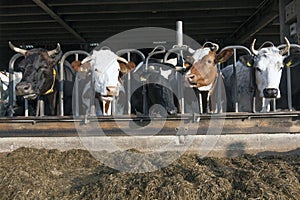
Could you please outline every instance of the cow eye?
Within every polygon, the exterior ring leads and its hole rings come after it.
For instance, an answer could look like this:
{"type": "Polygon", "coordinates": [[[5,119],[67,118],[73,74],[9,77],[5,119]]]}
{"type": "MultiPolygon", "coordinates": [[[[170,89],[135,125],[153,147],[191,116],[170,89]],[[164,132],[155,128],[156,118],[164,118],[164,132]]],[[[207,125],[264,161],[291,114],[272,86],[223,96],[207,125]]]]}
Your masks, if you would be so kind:
{"type": "Polygon", "coordinates": [[[212,63],[212,60],[210,60],[206,61],[210,64],[212,63]]]}

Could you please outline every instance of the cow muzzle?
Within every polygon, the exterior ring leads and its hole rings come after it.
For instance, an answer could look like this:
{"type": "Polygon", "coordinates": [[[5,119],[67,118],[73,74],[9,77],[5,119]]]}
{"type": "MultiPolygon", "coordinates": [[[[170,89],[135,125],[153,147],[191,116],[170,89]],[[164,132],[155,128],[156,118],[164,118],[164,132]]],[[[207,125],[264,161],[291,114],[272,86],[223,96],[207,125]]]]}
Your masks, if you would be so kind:
{"type": "Polygon", "coordinates": [[[19,96],[23,96],[32,94],[36,93],[34,91],[31,83],[23,82],[21,82],[17,84],[15,88],[16,90],[16,95],[19,96]]]}
{"type": "Polygon", "coordinates": [[[197,84],[197,78],[195,74],[188,74],[190,75],[186,75],[186,79],[191,86],[196,86],[197,84]]]}
{"type": "Polygon", "coordinates": [[[264,97],[267,98],[277,98],[278,94],[278,89],[274,88],[267,88],[263,90],[264,97]]]}
{"type": "Polygon", "coordinates": [[[118,96],[119,92],[119,90],[117,86],[106,86],[107,97],[108,96],[118,96]]]}

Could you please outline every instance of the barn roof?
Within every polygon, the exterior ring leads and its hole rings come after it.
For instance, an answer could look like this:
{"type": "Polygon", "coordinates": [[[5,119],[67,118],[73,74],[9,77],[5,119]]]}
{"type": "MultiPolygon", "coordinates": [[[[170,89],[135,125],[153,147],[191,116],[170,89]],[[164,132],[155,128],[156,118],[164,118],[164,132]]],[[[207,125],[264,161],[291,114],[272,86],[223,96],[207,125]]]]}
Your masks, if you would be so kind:
{"type": "Polygon", "coordinates": [[[184,33],[200,43],[207,41],[216,41],[222,45],[235,44],[249,44],[253,38],[257,38],[258,43],[268,40],[277,43],[280,41],[280,29],[278,5],[278,1],[274,0],[232,0],[230,1],[218,0],[105,0],[11,0],[0,2],[0,48],[7,48],[8,41],[12,41],[16,44],[49,45],[55,45],[58,41],[62,46],[81,45],[100,42],[113,35],[131,29],[143,27],[159,27],[171,29],[176,29],[176,21],[181,20],[184,24],[184,33]]]}

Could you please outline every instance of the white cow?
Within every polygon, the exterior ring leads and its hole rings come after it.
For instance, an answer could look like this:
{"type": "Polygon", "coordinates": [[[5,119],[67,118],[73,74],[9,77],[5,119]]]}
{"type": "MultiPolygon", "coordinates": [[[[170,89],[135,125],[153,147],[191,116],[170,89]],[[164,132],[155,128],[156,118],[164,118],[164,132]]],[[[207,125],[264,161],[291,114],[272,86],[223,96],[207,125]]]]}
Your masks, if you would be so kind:
{"type": "MultiPolygon", "coordinates": [[[[280,50],[274,46],[260,48],[259,50],[254,50],[255,40],[254,40],[251,46],[251,50],[254,56],[247,56],[241,57],[236,66],[237,82],[237,98],[239,105],[239,111],[244,112],[252,112],[252,98],[256,93],[256,110],[260,110],[262,112],[270,112],[270,103],[272,99],[280,98],[280,92],[279,87],[283,66],[284,68],[284,62],[285,55],[289,50],[290,44],[287,38],[285,38],[286,44],[286,49],[280,50]]],[[[228,111],[233,111],[234,97],[233,76],[233,66],[232,65],[225,67],[222,71],[225,81],[225,83],[227,98],[228,111]]]]}
{"type": "MultiPolygon", "coordinates": [[[[118,56],[110,50],[100,50],[93,50],[92,55],[85,58],[82,62],[78,61],[74,61],[71,66],[78,72],[86,74],[88,76],[83,76],[83,79],[86,79],[80,87],[83,87],[81,94],[83,98],[83,103],[88,107],[90,107],[91,81],[89,80],[91,75],[90,71],[92,71],[94,88],[96,95],[99,99],[103,105],[100,105],[101,109],[97,109],[96,112],[97,115],[111,115],[111,101],[122,92],[122,85],[120,81],[120,75],[123,75],[127,73],[135,67],[135,63],[129,62],[123,58],[118,56]]],[[[99,105],[97,101],[95,101],[96,107],[99,105]]]]}

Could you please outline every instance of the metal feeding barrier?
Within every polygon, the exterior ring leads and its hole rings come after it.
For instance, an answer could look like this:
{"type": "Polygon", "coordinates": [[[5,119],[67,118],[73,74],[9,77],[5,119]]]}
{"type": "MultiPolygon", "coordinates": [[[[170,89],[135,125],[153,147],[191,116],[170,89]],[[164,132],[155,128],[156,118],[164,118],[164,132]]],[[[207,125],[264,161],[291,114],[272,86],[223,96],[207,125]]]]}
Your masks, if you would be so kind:
{"type": "MultiPolygon", "coordinates": [[[[65,53],[62,57],[60,62],[60,66],[59,71],[60,69],[59,80],[59,104],[60,116],[64,116],[64,100],[63,102],[64,96],[64,63],[66,59],[70,56],[75,56],[75,59],[73,60],[78,61],[79,59],[79,55],[89,56],[90,55],[88,52],[81,50],[76,50],[72,51],[69,51],[65,53]]],[[[74,102],[75,111],[74,115],[77,116],[79,116],[79,103],[78,86],[78,82],[76,79],[74,85],[73,93],[75,97],[74,98],[75,101],[74,102]]],[[[76,77],[77,79],[77,76],[76,77]]]]}
{"type": "MultiPolygon", "coordinates": [[[[238,107],[239,104],[237,96],[237,76],[236,72],[237,56],[237,50],[242,50],[251,55],[251,51],[246,47],[239,45],[230,45],[232,46],[227,46],[223,48],[220,52],[224,51],[222,50],[233,49],[233,73],[234,79],[233,77],[234,95],[234,108],[236,113],[239,112],[238,107]]],[[[219,79],[217,83],[218,83],[217,89],[218,97],[218,111],[220,108],[220,113],[224,112],[223,111],[221,99],[219,96],[220,94],[221,96],[221,87],[222,79],[221,81],[222,73],[220,68],[220,64],[217,65],[218,69],[218,74],[219,72],[218,79],[219,79]]],[[[253,104],[255,104],[255,100],[253,100],[253,104]]],[[[252,107],[255,108],[255,106],[252,107]]]]}
{"type": "MultiPolygon", "coordinates": [[[[131,54],[137,54],[142,60],[143,63],[145,60],[145,55],[140,51],[136,49],[122,49],[118,51],[117,50],[116,55],[121,56],[126,55],[127,59],[127,61],[132,61],[132,58],[131,54]]],[[[130,115],[131,113],[131,99],[130,101],[131,95],[131,73],[130,71],[127,75],[127,87],[125,93],[126,91],[127,108],[127,114],[130,115]]]]}

